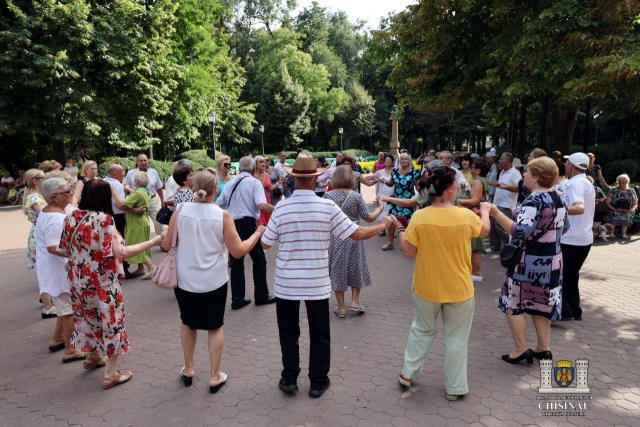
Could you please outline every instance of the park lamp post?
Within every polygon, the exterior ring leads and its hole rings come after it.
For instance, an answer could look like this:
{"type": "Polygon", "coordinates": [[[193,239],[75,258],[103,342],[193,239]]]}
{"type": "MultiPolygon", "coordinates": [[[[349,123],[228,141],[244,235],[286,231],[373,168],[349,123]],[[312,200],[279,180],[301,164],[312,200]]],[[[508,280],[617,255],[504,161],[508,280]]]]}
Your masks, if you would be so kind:
{"type": "Polygon", "coordinates": [[[343,149],[343,129],[341,126],[338,130],[338,131],[340,135],[340,150],[342,153],[343,149]]]}
{"type": "Polygon", "coordinates": [[[266,155],[265,154],[264,145],[264,127],[265,126],[261,125],[259,126],[259,130],[261,134],[262,152],[262,156],[266,155]]]}
{"type": "MultiPolygon", "coordinates": [[[[207,115],[207,119],[210,124],[211,124],[212,134],[212,147],[214,152],[214,156],[213,156],[215,159],[215,151],[216,147],[215,142],[215,131],[216,117],[216,113],[214,112],[209,112],[207,115]]],[[[220,151],[222,155],[222,147],[220,147],[220,151]]]]}

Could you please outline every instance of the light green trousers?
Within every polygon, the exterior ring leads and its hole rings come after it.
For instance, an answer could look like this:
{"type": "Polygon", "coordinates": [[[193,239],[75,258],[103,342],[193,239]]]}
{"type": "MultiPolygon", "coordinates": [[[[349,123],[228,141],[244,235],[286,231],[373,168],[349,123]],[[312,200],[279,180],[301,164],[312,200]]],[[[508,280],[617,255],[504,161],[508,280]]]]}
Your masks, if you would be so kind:
{"type": "Polygon", "coordinates": [[[407,378],[414,378],[421,371],[424,360],[428,353],[437,333],[437,315],[442,312],[445,351],[444,356],[444,376],[446,393],[453,395],[463,395],[468,393],[467,374],[467,357],[468,343],[474,312],[474,298],[458,303],[441,303],[426,301],[414,293],[413,298],[415,309],[414,319],[409,334],[408,342],[405,352],[405,359],[402,374],[407,378]]]}

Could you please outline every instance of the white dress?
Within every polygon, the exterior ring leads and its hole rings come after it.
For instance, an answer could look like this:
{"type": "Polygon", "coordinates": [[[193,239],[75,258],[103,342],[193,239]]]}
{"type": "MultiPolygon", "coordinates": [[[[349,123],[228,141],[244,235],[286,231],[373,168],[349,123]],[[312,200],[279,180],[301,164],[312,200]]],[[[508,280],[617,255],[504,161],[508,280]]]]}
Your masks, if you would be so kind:
{"type": "Polygon", "coordinates": [[[71,285],[67,278],[67,271],[65,270],[66,258],[49,253],[47,247],[53,246],[58,247],[60,243],[65,218],[65,214],[53,212],[49,213],[43,211],[39,214],[35,229],[37,270],[40,293],[47,293],[54,297],[70,292],[71,285]]]}
{"type": "MultiPolygon", "coordinates": [[[[385,184],[378,182],[376,185],[376,196],[378,197],[382,196],[393,197],[394,193],[395,186],[390,187],[385,184]]],[[[373,175],[376,179],[383,178],[387,181],[391,180],[391,173],[387,173],[384,168],[374,173],[373,175]]],[[[378,218],[378,221],[389,214],[389,203],[384,203],[384,209],[382,213],[378,218]]]]}

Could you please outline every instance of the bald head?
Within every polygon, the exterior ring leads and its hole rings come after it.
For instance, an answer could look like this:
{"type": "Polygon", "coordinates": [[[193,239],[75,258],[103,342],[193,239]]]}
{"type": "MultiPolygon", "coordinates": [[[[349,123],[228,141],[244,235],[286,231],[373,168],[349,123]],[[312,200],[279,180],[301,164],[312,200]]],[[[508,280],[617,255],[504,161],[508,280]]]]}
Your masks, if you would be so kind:
{"type": "Polygon", "coordinates": [[[118,180],[118,181],[122,182],[124,175],[124,167],[118,164],[111,164],[108,169],[107,172],[107,177],[109,177],[118,180]]]}

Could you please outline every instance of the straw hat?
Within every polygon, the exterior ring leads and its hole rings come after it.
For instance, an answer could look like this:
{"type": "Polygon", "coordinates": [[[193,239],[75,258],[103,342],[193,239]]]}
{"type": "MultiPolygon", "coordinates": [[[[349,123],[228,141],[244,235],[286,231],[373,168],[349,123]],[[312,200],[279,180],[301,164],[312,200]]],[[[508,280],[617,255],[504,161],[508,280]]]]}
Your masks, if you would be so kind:
{"type": "Polygon", "coordinates": [[[294,163],[293,167],[289,166],[283,166],[283,169],[289,174],[293,176],[302,177],[313,177],[318,176],[324,173],[328,168],[317,168],[316,165],[315,159],[309,155],[305,153],[300,153],[297,157],[294,163]]]}
{"type": "Polygon", "coordinates": [[[518,168],[522,167],[522,163],[520,159],[518,158],[514,158],[512,164],[512,165],[514,168],[518,168]]]}

